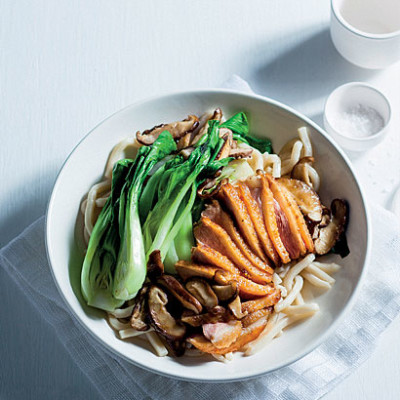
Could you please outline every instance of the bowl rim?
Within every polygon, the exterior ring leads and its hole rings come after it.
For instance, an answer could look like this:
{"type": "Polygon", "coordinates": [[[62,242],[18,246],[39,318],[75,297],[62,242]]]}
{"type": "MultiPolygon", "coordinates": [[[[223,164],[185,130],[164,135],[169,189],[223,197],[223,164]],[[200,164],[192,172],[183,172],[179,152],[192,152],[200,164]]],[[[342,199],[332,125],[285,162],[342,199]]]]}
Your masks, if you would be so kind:
{"type": "Polygon", "coordinates": [[[354,142],[365,142],[372,141],[383,136],[387,133],[387,129],[391,122],[392,118],[392,110],[391,105],[389,100],[385,94],[374,86],[370,84],[362,82],[349,82],[344,84],[337,87],[330,93],[325,102],[324,110],[323,115],[331,130],[333,130],[337,136],[350,140],[354,142]],[[357,87],[363,88],[374,92],[380,96],[383,102],[386,106],[388,110],[388,117],[384,120],[384,124],[382,128],[375,133],[365,137],[355,137],[344,134],[339,131],[328,117],[331,110],[330,103],[335,95],[341,91],[350,90],[357,87]]]}
{"type": "Polygon", "coordinates": [[[264,96],[225,88],[218,89],[196,89],[168,92],[146,98],[135,102],[115,112],[100,122],[83,137],[72,150],[62,165],[57,175],[47,206],[45,218],[45,244],[47,257],[54,282],[60,295],[73,317],[96,342],[101,344],[104,350],[150,372],[163,376],[183,381],[217,383],[241,381],[258,378],[292,364],[306,356],[320,345],[331,335],[335,332],[339,324],[347,313],[353,306],[361,288],[361,284],[365,277],[371,254],[371,230],[370,215],[363,189],[360,185],[353,168],[347,156],[344,152],[320,126],[304,115],[290,107],[280,102],[264,96]],[[126,356],[114,348],[91,330],[77,314],[65,295],[62,288],[57,279],[53,268],[50,229],[50,219],[55,197],[60,181],[61,174],[69,160],[81,144],[90,135],[101,125],[118,114],[146,103],[175,96],[207,94],[219,94],[236,95],[262,101],[271,104],[289,112],[304,121],[312,127],[328,141],[340,155],[346,164],[359,191],[366,222],[366,250],[360,276],[347,302],[327,330],[297,355],[290,357],[275,367],[255,374],[248,371],[234,377],[220,378],[215,378],[211,376],[206,379],[179,375],[157,369],[126,356]]]}
{"type": "Polygon", "coordinates": [[[337,0],[331,0],[331,9],[332,13],[336,18],[339,23],[348,31],[358,36],[362,37],[366,39],[379,40],[386,40],[394,38],[400,36],[400,29],[394,30],[396,31],[381,34],[373,33],[366,32],[355,27],[346,21],[338,7],[337,0]]]}

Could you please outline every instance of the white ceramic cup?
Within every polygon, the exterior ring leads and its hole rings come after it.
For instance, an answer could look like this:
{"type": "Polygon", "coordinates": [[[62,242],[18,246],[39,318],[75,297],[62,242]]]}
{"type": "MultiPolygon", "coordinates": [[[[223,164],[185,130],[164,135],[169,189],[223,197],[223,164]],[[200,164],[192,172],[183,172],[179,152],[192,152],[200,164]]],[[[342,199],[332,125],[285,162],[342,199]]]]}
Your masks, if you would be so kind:
{"type": "Polygon", "coordinates": [[[384,68],[397,61],[400,60],[400,0],[331,0],[331,35],[333,43],[341,55],[352,63],[364,68],[377,69],[384,68]]]}

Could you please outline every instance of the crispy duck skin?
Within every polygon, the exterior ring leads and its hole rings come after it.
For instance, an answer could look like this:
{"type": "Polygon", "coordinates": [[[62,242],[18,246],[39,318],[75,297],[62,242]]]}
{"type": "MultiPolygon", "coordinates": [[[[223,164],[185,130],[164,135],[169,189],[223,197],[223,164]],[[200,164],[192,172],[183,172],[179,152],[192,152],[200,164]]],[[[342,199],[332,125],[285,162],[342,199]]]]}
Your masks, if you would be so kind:
{"type": "Polygon", "coordinates": [[[243,276],[239,275],[234,275],[226,271],[220,269],[214,274],[214,279],[218,284],[222,285],[226,285],[235,280],[238,283],[240,296],[241,298],[252,299],[258,297],[262,297],[267,295],[274,291],[274,287],[272,283],[271,284],[263,285],[256,283],[249,279],[243,276]]]}
{"type": "MultiPolygon", "coordinates": [[[[278,184],[276,180],[269,174],[264,174],[264,178],[268,183],[274,197],[279,204],[280,207],[284,212],[287,218],[293,238],[297,246],[300,250],[300,254],[303,255],[306,253],[306,247],[301,234],[300,229],[298,218],[295,211],[295,207],[299,207],[294,202],[290,202],[289,198],[288,193],[285,188],[278,184]]],[[[301,213],[299,209],[300,215],[301,213]]]]}
{"type": "Polygon", "coordinates": [[[262,270],[271,274],[274,272],[273,268],[254,254],[248,246],[244,240],[242,236],[236,228],[230,216],[224,211],[222,209],[219,202],[214,199],[211,204],[206,208],[202,215],[209,218],[214,222],[220,225],[229,235],[236,245],[249,261],[256,267],[262,270]]]}
{"type": "Polygon", "coordinates": [[[226,256],[240,269],[243,274],[251,279],[255,282],[263,284],[271,282],[272,275],[253,266],[250,262],[241,252],[224,229],[220,226],[206,217],[202,217],[200,225],[197,225],[194,231],[194,235],[198,243],[214,248],[217,251],[226,256]]]}
{"type": "Polygon", "coordinates": [[[292,235],[287,217],[277,201],[273,199],[276,221],[277,225],[279,234],[281,238],[283,244],[288,252],[291,259],[295,259],[299,258],[300,254],[300,250],[297,245],[292,235]]]}
{"type": "Polygon", "coordinates": [[[257,311],[251,313],[246,316],[241,320],[243,328],[246,328],[257,321],[261,318],[269,315],[273,312],[273,308],[272,306],[270,307],[264,308],[257,311]]]}
{"type": "Polygon", "coordinates": [[[245,312],[252,313],[261,309],[269,307],[274,305],[280,300],[281,296],[280,290],[276,289],[268,295],[255,300],[250,300],[243,303],[242,304],[242,312],[245,312]]]}
{"type": "Polygon", "coordinates": [[[217,251],[213,248],[199,243],[197,246],[192,248],[192,257],[193,261],[203,264],[213,265],[220,268],[225,270],[234,274],[240,274],[240,270],[231,262],[229,258],[223,255],[217,251]]]}
{"type": "Polygon", "coordinates": [[[267,231],[264,221],[262,207],[260,209],[259,203],[253,195],[256,196],[256,191],[251,192],[249,187],[244,183],[239,183],[239,192],[241,197],[245,204],[250,217],[254,224],[257,233],[260,239],[265,252],[269,258],[273,261],[275,265],[278,265],[279,261],[278,255],[270,238],[267,231]]]}
{"type": "Polygon", "coordinates": [[[267,232],[263,219],[262,213],[260,212],[260,208],[256,200],[253,196],[251,192],[249,187],[244,183],[240,182],[238,186],[240,196],[244,202],[251,219],[253,222],[257,233],[260,239],[262,245],[265,252],[271,260],[275,262],[274,258],[276,258],[274,252],[274,248],[271,240],[267,232]]]}
{"type": "Polygon", "coordinates": [[[225,204],[235,217],[238,226],[249,246],[256,255],[264,261],[266,261],[266,257],[261,247],[256,230],[244,203],[241,199],[237,190],[229,183],[221,187],[219,194],[225,204]]]}
{"type": "Polygon", "coordinates": [[[264,328],[268,320],[264,319],[261,324],[258,322],[243,329],[240,335],[236,341],[228,347],[220,348],[216,347],[212,342],[205,338],[203,335],[197,334],[186,340],[190,343],[201,351],[211,354],[221,354],[221,355],[240,350],[244,345],[256,339],[260,335],[264,328]]]}
{"type": "Polygon", "coordinates": [[[261,196],[264,218],[268,233],[277,252],[283,263],[287,263],[291,261],[289,254],[284,245],[281,239],[278,228],[276,218],[274,204],[274,200],[273,195],[270,189],[267,181],[265,177],[261,174],[262,183],[261,196]]]}
{"type": "MultiPolygon", "coordinates": [[[[261,197],[262,186],[258,187],[252,188],[250,190],[253,198],[255,199],[258,206],[258,209],[264,223],[265,228],[268,235],[268,231],[265,223],[265,219],[262,202],[261,197]]],[[[281,264],[281,258],[280,258],[278,253],[275,248],[273,242],[269,236],[271,246],[269,249],[268,257],[274,262],[275,266],[280,266],[281,264]]]]}

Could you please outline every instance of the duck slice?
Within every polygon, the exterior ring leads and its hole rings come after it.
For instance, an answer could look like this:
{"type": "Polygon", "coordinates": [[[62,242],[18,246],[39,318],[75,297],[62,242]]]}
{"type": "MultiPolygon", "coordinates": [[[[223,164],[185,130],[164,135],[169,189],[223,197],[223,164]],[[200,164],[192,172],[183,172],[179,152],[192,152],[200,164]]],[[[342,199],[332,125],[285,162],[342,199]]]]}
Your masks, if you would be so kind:
{"type": "Polygon", "coordinates": [[[246,316],[241,320],[243,328],[247,328],[250,325],[254,323],[263,317],[265,317],[269,315],[273,312],[273,308],[272,306],[270,307],[264,308],[257,311],[251,313],[246,316]]]}
{"type": "Polygon", "coordinates": [[[228,234],[223,228],[206,217],[202,217],[201,222],[194,230],[194,235],[198,243],[211,247],[220,253],[228,257],[233,263],[236,266],[240,269],[243,274],[251,279],[255,282],[263,284],[271,282],[272,279],[271,274],[265,272],[253,266],[234,243],[228,234]]]}
{"type": "Polygon", "coordinates": [[[240,270],[232,263],[230,259],[217,251],[214,248],[198,243],[198,245],[192,248],[192,260],[201,264],[213,265],[234,274],[240,274],[240,270]]]}
{"type": "Polygon", "coordinates": [[[202,215],[209,218],[214,222],[221,226],[229,235],[236,245],[248,260],[256,267],[268,273],[273,274],[274,271],[268,263],[263,261],[253,253],[244,240],[242,236],[236,228],[230,216],[224,211],[223,211],[219,202],[214,199],[211,204],[208,205],[202,215]]]}
{"type": "Polygon", "coordinates": [[[277,261],[277,254],[275,250],[272,242],[267,232],[263,218],[263,216],[259,206],[259,204],[255,197],[260,191],[258,187],[253,189],[254,197],[250,189],[247,185],[243,183],[239,183],[239,191],[240,195],[246,206],[250,216],[254,224],[257,233],[260,239],[262,245],[265,252],[268,256],[276,265],[280,262],[277,261]]]}
{"type": "Polygon", "coordinates": [[[262,180],[261,198],[265,223],[268,233],[277,252],[283,263],[287,264],[291,260],[288,252],[281,238],[277,223],[277,221],[274,204],[274,200],[273,195],[264,176],[261,176],[262,180]]]}
{"type": "Polygon", "coordinates": [[[275,289],[272,283],[264,285],[256,283],[249,279],[243,276],[239,275],[234,275],[226,271],[220,269],[215,272],[214,279],[219,285],[225,285],[229,284],[234,281],[236,281],[238,285],[239,289],[240,297],[244,299],[252,299],[258,297],[266,296],[275,290],[275,289]]]}
{"type": "Polygon", "coordinates": [[[240,350],[248,343],[256,339],[261,333],[265,327],[267,323],[267,318],[262,318],[246,328],[242,329],[241,333],[237,340],[230,345],[226,347],[220,348],[217,347],[203,335],[197,334],[187,339],[187,341],[200,350],[200,351],[211,354],[221,354],[221,355],[240,350]]]}
{"type": "Polygon", "coordinates": [[[211,341],[214,346],[218,348],[223,348],[229,346],[238,339],[242,331],[242,325],[240,321],[234,320],[233,321],[225,322],[209,323],[202,326],[204,337],[211,341]]]}
{"type": "Polygon", "coordinates": [[[255,300],[250,300],[242,303],[242,312],[252,313],[261,309],[269,307],[274,305],[280,300],[281,296],[280,289],[276,289],[268,295],[255,300]]]}
{"type": "Polygon", "coordinates": [[[278,202],[274,199],[273,200],[274,209],[278,230],[283,244],[288,252],[291,259],[295,259],[299,258],[300,254],[300,250],[296,243],[296,242],[291,232],[290,226],[287,218],[285,214],[281,208],[278,202]]]}
{"type": "Polygon", "coordinates": [[[223,186],[218,194],[220,198],[225,204],[235,217],[239,229],[243,235],[252,251],[265,262],[267,259],[262,249],[256,230],[245,205],[239,195],[238,191],[230,184],[228,183],[223,186]]]}
{"type": "Polygon", "coordinates": [[[281,185],[269,174],[264,174],[265,177],[275,198],[279,204],[279,205],[287,217],[292,234],[300,250],[300,254],[303,255],[308,251],[313,253],[314,247],[312,239],[303,216],[293,197],[285,187],[281,185]]]}

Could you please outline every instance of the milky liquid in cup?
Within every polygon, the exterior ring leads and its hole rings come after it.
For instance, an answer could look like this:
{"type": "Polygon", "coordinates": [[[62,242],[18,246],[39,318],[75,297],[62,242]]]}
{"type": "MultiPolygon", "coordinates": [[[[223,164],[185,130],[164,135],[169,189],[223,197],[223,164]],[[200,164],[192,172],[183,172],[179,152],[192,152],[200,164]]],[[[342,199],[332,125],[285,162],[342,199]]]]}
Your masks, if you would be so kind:
{"type": "Polygon", "coordinates": [[[382,0],[344,0],[341,2],[340,11],[342,16],[345,21],[355,28],[363,32],[371,34],[388,34],[400,30],[400,0],[386,0],[382,2],[382,0]]]}

